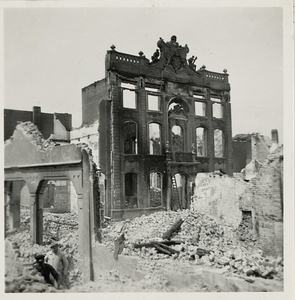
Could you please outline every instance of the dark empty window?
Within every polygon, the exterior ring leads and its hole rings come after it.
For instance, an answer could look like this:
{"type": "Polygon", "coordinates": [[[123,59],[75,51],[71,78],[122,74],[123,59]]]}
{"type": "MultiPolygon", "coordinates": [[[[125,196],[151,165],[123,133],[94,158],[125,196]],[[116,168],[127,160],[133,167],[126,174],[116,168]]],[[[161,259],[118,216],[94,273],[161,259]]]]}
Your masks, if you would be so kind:
{"type": "Polygon", "coordinates": [[[162,201],[162,178],[161,174],[156,172],[152,172],[151,174],[150,172],[150,185],[149,189],[150,193],[150,206],[152,207],[156,207],[161,205],[162,201]]]}
{"type": "Polygon", "coordinates": [[[136,123],[132,121],[129,121],[124,123],[124,153],[127,154],[137,154],[137,125],[136,123]]]}
{"type": "Polygon", "coordinates": [[[137,177],[138,177],[136,173],[129,173],[125,174],[125,208],[136,208],[138,207],[137,190],[138,186],[137,177]]]}

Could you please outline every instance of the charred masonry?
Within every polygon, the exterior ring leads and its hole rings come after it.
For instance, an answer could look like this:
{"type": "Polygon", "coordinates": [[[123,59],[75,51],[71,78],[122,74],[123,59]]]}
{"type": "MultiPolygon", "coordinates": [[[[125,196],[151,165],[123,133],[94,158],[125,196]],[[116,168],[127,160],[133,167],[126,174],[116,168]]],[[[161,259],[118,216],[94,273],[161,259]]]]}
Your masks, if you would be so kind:
{"type": "Polygon", "coordinates": [[[113,45],[106,55],[106,77],[82,89],[83,124],[98,123],[98,165],[104,180],[100,182],[105,211],[105,215],[115,220],[130,218],[164,209],[189,208],[196,175],[201,172],[210,172],[219,170],[232,176],[232,141],[230,88],[227,71],[220,73],[208,71],[204,65],[197,70],[194,57],[188,58],[188,45],[180,46],[174,35],[169,42],[165,42],[161,37],[157,44],[158,48],[149,61],[141,51],[138,56],[118,52],[113,45]]]}

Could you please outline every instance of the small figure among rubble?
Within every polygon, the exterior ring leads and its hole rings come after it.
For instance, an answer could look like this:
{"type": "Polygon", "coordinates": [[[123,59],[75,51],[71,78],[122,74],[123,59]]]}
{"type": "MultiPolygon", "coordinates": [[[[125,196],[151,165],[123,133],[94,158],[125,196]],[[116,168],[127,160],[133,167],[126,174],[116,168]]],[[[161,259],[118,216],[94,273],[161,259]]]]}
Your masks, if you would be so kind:
{"type": "Polygon", "coordinates": [[[44,262],[45,258],[45,255],[41,254],[38,255],[36,255],[35,258],[37,262],[38,263],[34,264],[35,268],[39,271],[44,278],[46,282],[58,288],[59,276],[55,269],[51,265],[44,262]],[[54,280],[51,279],[53,278],[54,280]]]}
{"type": "Polygon", "coordinates": [[[48,254],[46,256],[46,261],[48,261],[53,267],[57,272],[59,278],[58,283],[59,287],[66,289],[70,288],[69,287],[68,276],[68,261],[65,255],[59,248],[59,244],[55,242],[54,241],[50,247],[52,251],[48,254]]]}

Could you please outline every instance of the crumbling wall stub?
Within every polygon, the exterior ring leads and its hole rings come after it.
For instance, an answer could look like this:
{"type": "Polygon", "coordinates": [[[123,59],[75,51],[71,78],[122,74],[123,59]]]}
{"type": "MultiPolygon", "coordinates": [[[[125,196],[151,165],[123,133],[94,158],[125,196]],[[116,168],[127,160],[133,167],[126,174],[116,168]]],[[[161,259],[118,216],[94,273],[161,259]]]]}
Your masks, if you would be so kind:
{"type": "Polygon", "coordinates": [[[237,179],[233,179],[227,176],[222,176],[218,173],[201,173],[197,175],[195,183],[196,185],[194,193],[192,207],[193,209],[202,213],[210,215],[220,220],[223,220],[227,223],[237,227],[241,223],[242,213],[240,209],[241,205],[241,200],[238,196],[243,194],[245,190],[245,185],[243,181],[237,179]]]}
{"type": "Polygon", "coordinates": [[[232,225],[237,228],[238,237],[241,241],[250,240],[256,242],[256,246],[261,249],[268,255],[276,255],[283,256],[283,203],[282,192],[283,188],[282,183],[282,156],[280,150],[269,156],[265,164],[263,164],[256,178],[247,183],[238,178],[232,178],[228,176],[217,173],[199,174],[196,179],[196,187],[194,193],[192,207],[199,212],[207,214],[232,225]]]}
{"type": "Polygon", "coordinates": [[[283,254],[283,196],[282,189],[283,191],[282,178],[282,149],[278,149],[274,154],[269,155],[267,160],[260,170],[258,176],[252,180],[254,185],[254,192],[253,205],[256,211],[256,218],[258,223],[259,233],[258,246],[262,248],[267,253],[271,255],[275,253],[282,256],[283,254]]]}

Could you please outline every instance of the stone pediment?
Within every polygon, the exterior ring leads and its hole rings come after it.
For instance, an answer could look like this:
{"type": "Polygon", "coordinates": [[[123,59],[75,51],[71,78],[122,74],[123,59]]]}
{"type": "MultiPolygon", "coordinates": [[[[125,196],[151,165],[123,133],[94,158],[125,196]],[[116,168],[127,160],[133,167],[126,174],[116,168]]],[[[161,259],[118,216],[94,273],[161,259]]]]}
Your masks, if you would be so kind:
{"type": "Polygon", "coordinates": [[[228,82],[228,75],[224,69],[224,74],[215,72],[208,71],[204,65],[201,67],[197,67],[195,63],[197,57],[195,56],[188,57],[189,49],[186,43],[184,47],[178,43],[176,36],[172,36],[170,41],[166,42],[161,37],[157,43],[157,48],[149,61],[141,50],[138,56],[132,55],[116,51],[114,46],[107,52],[106,61],[106,70],[118,72],[120,75],[128,77],[143,76],[163,80],[167,80],[186,84],[190,84],[207,87],[217,90],[230,90],[230,86],[228,82]]]}

